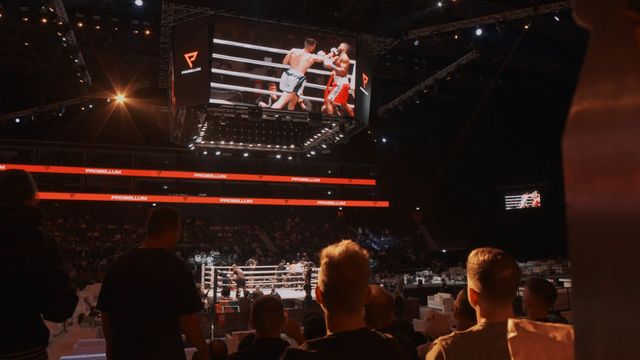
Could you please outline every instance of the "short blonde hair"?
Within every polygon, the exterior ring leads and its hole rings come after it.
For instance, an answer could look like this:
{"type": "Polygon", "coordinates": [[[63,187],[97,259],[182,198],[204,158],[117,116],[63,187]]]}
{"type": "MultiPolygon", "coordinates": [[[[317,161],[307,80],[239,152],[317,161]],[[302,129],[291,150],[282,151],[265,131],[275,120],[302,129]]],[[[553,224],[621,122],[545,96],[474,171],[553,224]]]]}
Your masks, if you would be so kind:
{"type": "Polygon", "coordinates": [[[486,247],[473,250],[469,255],[467,261],[467,276],[468,286],[480,294],[480,297],[499,305],[507,305],[512,303],[516,297],[519,285],[521,273],[520,269],[516,261],[510,254],[498,249],[486,247]]]}
{"type": "Polygon", "coordinates": [[[370,274],[369,256],[366,250],[351,240],[344,240],[338,243],[325,247],[320,253],[320,269],[318,277],[318,285],[322,293],[325,308],[330,312],[336,312],[346,314],[352,314],[362,310],[367,298],[370,274]]]}

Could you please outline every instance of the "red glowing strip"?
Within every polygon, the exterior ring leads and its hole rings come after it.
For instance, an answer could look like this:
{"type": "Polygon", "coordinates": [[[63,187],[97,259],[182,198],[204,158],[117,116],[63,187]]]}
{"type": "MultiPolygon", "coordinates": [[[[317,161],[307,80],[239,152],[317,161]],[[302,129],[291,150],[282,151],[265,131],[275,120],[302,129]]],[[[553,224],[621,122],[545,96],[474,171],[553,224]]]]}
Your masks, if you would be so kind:
{"type": "Polygon", "coordinates": [[[109,168],[96,168],[40,165],[12,164],[0,164],[0,170],[19,169],[34,173],[47,173],[68,174],[91,175],[122,176],[166,178],[177,178],[211,180],[244,181],[269,182],[298,183],[333,184],[354,185],[365,185],[372,186],[376,185],[376,179],[331,178],[299,176],[277,175],[242,174],[226,173],[194,172],[153,170],[119,169],[109,168]]]}
{"type": "Polygon", "coordinates": [[[38,192],[38,199],[45,200],[98,201],[123,202],[169,203],[209,204],[228,205],[262,205],[285,206],[310,206],[333,207],[373,207],[386,208],[390,206],[388,201],[339,200],[305,199],[252,198],[182,196],[144,195],[122,194],[71,193],[45,192],[38,192]]]}

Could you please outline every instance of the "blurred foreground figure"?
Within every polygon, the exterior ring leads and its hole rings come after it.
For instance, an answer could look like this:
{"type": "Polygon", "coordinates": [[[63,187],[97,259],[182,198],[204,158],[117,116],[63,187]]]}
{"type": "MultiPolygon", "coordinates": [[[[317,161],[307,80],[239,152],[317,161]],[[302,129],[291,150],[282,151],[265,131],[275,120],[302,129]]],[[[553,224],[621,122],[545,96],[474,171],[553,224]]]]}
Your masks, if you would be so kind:
{"type": "Polygon", "coordinates": [[[7,170],[0,173],[0,283],[2,287],[2,296],[0,296],[0,359],[47,359],[46,349],[49,338],[49,332],[43,321],[62,322],[71,317],[78,301],[78,297],[70,285],[69,278],[64,268],[57,242],[42,230],[43,214],[35,207],[37,190],[34,182],[29,174],[21,170],[7,170]]]}

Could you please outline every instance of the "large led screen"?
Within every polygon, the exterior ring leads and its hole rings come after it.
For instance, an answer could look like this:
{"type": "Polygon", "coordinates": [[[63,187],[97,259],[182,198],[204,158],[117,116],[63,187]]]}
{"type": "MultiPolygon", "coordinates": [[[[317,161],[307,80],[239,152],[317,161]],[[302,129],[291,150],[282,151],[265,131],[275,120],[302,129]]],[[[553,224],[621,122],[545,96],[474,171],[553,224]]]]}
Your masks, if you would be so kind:
{"type": "Polygon", "coordinates": [[[316,113],[356,118],[367,124],[371,91],[370,57],[367,49],[361,49],[356,38],[301,28],[257,21],[218,16],[214,20],[210,103],[238,105],[316,113]]]}

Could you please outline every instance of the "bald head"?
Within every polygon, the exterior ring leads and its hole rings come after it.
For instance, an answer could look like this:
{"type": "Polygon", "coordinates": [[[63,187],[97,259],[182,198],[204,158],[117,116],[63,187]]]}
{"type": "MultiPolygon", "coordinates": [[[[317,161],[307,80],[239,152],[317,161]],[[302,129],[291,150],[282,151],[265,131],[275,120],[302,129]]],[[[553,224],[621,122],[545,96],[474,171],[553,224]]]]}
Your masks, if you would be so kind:
{"type": "Polygon", "coordinates": [[[256,332],[256,337],[279,337],[285,320],[284,308],[281,300],[274,296],[270,295],[264,295],[257,298],[257,299],[253,305],[251,323],[256,332]]]}
{"type": "Polygon", "coordinates": [[[368,328],[375,329],[383,329],[391,325],[394,319],[393,310],[393,296],[385,289],[377,285],[370,285],[370,294],[369,303],[365,307],[365,321],[368,328]]]}

